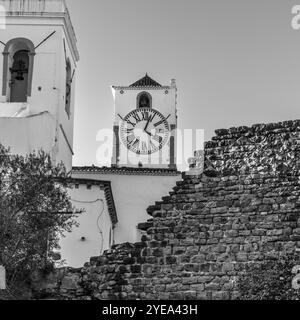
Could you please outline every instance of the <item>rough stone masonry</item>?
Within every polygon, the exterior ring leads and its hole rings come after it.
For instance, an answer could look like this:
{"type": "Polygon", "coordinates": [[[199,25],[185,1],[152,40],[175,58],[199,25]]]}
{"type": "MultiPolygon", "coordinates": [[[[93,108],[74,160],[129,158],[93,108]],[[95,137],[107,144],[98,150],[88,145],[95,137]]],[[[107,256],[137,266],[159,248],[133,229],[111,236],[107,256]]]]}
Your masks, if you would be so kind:
{"type": "Polygon", "coordinates": [[[183,181],[178,182],[171,194],[147,209],[151,219],[139,225],[140,229],[144,231],[141,242],[133,244],[128,243],[117,245],[99,257],[94,257],[80,269],[61,268],[35,285],[35,297],[41,299],[45,298],[62,299],[235,299],[239,297],[235,282],[247,264],[258,264],[268,259],[276,258],[284,252],[293,252],[300,244],[300,178],[299,174],[300,154],[300,120],[272,124],[217,130],[215,138],[205,144],[205,172],[198,176],[189,176],[183,173],[183,181]]]}

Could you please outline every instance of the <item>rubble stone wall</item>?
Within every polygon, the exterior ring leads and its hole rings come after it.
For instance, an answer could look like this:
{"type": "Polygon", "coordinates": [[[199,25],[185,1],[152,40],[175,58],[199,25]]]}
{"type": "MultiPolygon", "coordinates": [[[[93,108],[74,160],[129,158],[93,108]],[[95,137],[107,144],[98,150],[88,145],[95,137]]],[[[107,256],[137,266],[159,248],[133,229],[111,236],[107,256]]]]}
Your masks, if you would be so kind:
{"type": "Polygon", "coordinates": [[[273,259],[286,252],[292,252],[300,246],[300,206],[299,143],[300,121],[289,121],[283,123],[217,130],[216,135],[205,147],[205,172],[198,176],[190,176],[183,174],[183,181],[178,182],[172,192],[147,210],[152,219],[138,226],[145,233],[139,243],[117,245],[100,257],[94,257],[80,269],[63,269],[57,271],[35,287],[36,298],[75,299],[235,299],[240,296],[235,283],[247,265],[258,264],[268,259],[273,259]]]}

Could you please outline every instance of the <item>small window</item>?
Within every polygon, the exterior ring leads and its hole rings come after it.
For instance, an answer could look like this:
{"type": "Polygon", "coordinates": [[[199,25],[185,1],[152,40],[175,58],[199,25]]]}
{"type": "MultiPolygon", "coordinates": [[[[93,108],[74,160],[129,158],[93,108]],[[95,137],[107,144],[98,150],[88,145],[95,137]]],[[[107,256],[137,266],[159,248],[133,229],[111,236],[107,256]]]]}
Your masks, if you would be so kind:
{"type": "Polygon", "coordinates": [[[137,98],[137,108],[151,108],[152,106],[152,98],[150,94],[146,92],[143,92],[139,94],[137,98]]]}
{"type": "Polygon", "coordinates": [[[68,58],[66,65],[66,91],[65,96],[66,94],[65,103],[65,109],[69,119],[70,119],[71,109],[70,111],[71,102],[72,84],[72,73],[70,60],[68,58]]]}

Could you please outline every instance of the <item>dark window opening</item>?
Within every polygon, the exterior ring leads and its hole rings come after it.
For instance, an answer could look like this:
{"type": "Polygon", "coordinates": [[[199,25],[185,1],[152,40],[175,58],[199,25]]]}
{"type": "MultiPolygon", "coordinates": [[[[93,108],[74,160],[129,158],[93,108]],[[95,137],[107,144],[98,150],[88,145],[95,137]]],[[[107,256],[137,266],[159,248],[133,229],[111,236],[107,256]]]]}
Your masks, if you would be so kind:
{"type": "Polygon", "coordinates": [[[146,92],[143,92],[139,94],[137,98],[137,108],[151,108],[152,106],[152,98],[150,94],[146,92]]]}
{"type": "Polygon", "coordinates": [[[71,65],[69,60],[67,60],[66,69],[66,92],[65,105],[65,109],[69,119],[70,119],[71,109],[70,111],[71,102],[72,84],[72,74],[71,65]]]}
{"type": "Polygon", "coordinates": [[[3,54],[3,68],[2,95],[6,96],[7,102],[27,102],[27,98],[31,96],[33,72],[35,49],[33,43],[29,39],[23,38],[16,38],[7,42],[3,54]]]}
{"type": "Polygon", "coordinates": [[[12,68],[10,68],[10,102],[27,102],[28,77],[29,65],[29,60],[28,51],[24,50],[20,50],[14,54],[13,59],[12,68]]]}

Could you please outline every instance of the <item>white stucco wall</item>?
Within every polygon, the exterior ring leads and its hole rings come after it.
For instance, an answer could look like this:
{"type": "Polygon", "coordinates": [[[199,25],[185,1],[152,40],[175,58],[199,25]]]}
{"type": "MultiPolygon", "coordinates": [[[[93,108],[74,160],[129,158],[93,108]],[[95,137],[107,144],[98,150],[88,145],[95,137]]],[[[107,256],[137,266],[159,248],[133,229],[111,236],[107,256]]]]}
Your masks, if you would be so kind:
{"type": "Polygon", "coordinates": [[[108,211],[104,191],[100,189],[100,186],[91,185],[91,189],[87,189],[87,185],[81,184],[78,189],[70,189],[69,193],[71,197],[73,205],[79,210],[84,209],[85,213],[79,214],[76,220],[79,223],[79,227],[74,227],[72,233],[67,233],[60,241],[62,259],[65,259],[67,265],[73,267],[82,267],[84,263],[89,262],[90,258],[94,256],[99,256],[103,251],[110,248],[110,231],[111,233],[111,240],[113,240],[113,233],[111,220],[108,211]],[[86,240],[81,240],[83,236],[86,240]]]}
{"type": "Polygon", "coordinates": [[[115,243],[132,242],[140,241],[136,227],[140,223],[145,222],[152,217],[147,214],[146,210],[150,205],[154,205],[156,201],[161,200],[161,197],[169,195],[169,193],[176,184],[176,182],[181,180],[181,175],[173,176],[161,176],[139,175],[104,174],[90,173],[73,173],[73,178],[78,178],[95,179],[107,181],[111,181],[111,184],[119,222],[116,226],[115,231],[115,243]]]}
{"type": "Polygon", "coordinates": [[[42,149],[51,155],[53,154],[55,148],[56,126],[56,122],[52,115],[45,111],[44,113],[30,117],[20,118],[6,118],[0,117],[0,143],[6,147],[10,147],[11,153],[16,154],[25,155],[31,152],[42,149]]]}
{"type": "Polygon", "coordinates": [[[30,109],[30,107],[28,103],[1,103],[0,106],[0,117],[25,117],[30,115],[31,114],[30,109]]]}

